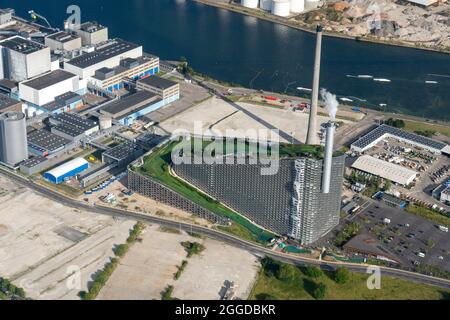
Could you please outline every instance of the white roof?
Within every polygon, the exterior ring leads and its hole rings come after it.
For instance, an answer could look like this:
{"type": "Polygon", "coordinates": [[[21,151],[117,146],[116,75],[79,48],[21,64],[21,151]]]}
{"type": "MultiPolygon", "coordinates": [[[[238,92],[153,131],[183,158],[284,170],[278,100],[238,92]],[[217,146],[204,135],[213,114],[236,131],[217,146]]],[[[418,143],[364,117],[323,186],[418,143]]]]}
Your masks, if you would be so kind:
{"type": "Polygon", "coordinates": [[[407,0],[410,2],[418,4],[425,6],[428,6],[437,2],[439,1],[437,0],[407,0]]]}
{"type": "Polygon", "coordinates": [[[399,165],[375,158],[371,156],[365,155],[360,157],[353,163],[352,167],[359,170],[372,174],[402,185],[408,185],[413,181],[417,174],[417,172],[399,165]]]}
{"type": "Polygon", "coordinates": [[[445,148],[440,151],[445,154],[450,155],[450,145],[445,146],[447,147],[443,147],[445,148]]]}
{"type": "Polygon", "coordinates": [[[65,163],[62,165],[51,170],[46,173],[50,175],[51,175],[56,178],[60,177],[75,169],[76,169],[88,163],[85,159],[81,158],[77,158],[75,159],[65,163]]]}

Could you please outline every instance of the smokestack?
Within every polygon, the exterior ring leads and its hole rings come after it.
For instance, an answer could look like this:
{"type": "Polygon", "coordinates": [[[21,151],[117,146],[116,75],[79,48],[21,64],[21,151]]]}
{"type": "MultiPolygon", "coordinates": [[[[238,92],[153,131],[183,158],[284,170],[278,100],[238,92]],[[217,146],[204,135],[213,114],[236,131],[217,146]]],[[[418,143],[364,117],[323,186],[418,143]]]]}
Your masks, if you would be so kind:
{"type": "Polygon", "coordinates": [[[320,76],[321,58],[322,36],[322,26],[317,25],[316,34],[317,32],[317,37],[315,57],[314,71],[313,80],[312,92],[311,107],[309,119],[308,130],[306,144],[310,145],[314,145],[318,144],[317,139],[317,120],[318,102],[319,90],[320,76]]]}
{"type": "Polygon", "coordinates": [[[331,172],[333,156],[333,150],[334,140],[335,126],[334,122],[330,121],[327,125],[326,130],[326,136],[325,151],[323,168],[322,185],[322,193],[327,194],[330,192],[331,176],[331,172]]]}

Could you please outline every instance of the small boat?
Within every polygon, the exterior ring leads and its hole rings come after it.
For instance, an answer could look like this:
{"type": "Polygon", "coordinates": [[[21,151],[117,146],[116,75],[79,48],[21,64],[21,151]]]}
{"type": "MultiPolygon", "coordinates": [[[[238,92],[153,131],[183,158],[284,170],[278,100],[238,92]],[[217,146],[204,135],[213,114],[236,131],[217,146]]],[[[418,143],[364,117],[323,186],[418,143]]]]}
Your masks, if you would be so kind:
{"type": "Polygon", "coordinates": [[[426,84],[438,84],[438,82],[436,81],[425,81],[426,84]]]}
{"type": "Polygon", "coordinates": [[[379,82],[391,82],[391,80],[382,78],[375,78],[372,80],[379,82]]]}

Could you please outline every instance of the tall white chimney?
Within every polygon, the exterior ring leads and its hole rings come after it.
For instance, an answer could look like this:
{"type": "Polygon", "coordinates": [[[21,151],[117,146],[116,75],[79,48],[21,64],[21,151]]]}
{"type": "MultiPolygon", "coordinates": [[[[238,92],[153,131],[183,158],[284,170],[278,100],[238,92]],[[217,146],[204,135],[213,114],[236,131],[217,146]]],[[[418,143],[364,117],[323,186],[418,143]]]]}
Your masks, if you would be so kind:
{"type": "Polygon", "coordinates": [[[317,25],[316,34],[317,32],[317,38],[315,55],[315,59],[313,81],[312,92],[311,105],[307,135],[306,144],[311,145],[318,145],[317,132],[317,120],[318,104],[320,77],[321,60],[322,36],[322,26],[317,25]]]}
{"type": "Polygon", "coordinates": [[[334,122],[330,121],[327,125],[326,130],[326,136],[325,151],[323,165],[322,188],[322,193],[328,194],[330,191],[331,178],[331,174],[333,155],[334,140],[335,126],[334,122]]]}

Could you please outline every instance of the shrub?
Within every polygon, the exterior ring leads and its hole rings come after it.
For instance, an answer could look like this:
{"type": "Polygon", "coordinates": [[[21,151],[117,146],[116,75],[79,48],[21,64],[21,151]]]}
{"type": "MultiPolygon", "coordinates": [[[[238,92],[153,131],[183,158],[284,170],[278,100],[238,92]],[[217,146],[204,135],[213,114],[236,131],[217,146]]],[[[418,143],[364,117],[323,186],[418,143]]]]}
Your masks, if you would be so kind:
{"type": "Polygon", "coordinates": [[[348,282],[350,278],[350,273],[348,269],[343,267],[340,268],[339,268],[335,271],[334,278],[335,282],[339,284],[344,284],[348,282]]]}
{"type": "Polygon", "coordinates": [[[284,281],[288,280],[292,280],[295,276],[295,271],[296,273],[295,266],[287,264],[282,264],[278,269],[276,275],[276,277],[280,280],[284,281]]]}
{"type": "Polygon", "coordinates": [[[313,297],[318,300],[320,300],[324,299],[326,295],[327,289],[326,285],[322,283],[321,283],[317,285],[313,292],[313,297]]]}
{"type": "Polygon", "coordinates": [[[308,266],[303,269],[303,273],[307,276],[311,278],[317,278],[321,276],[322,275],[322,271],[318,268],[314,266],[308,266]]]}

